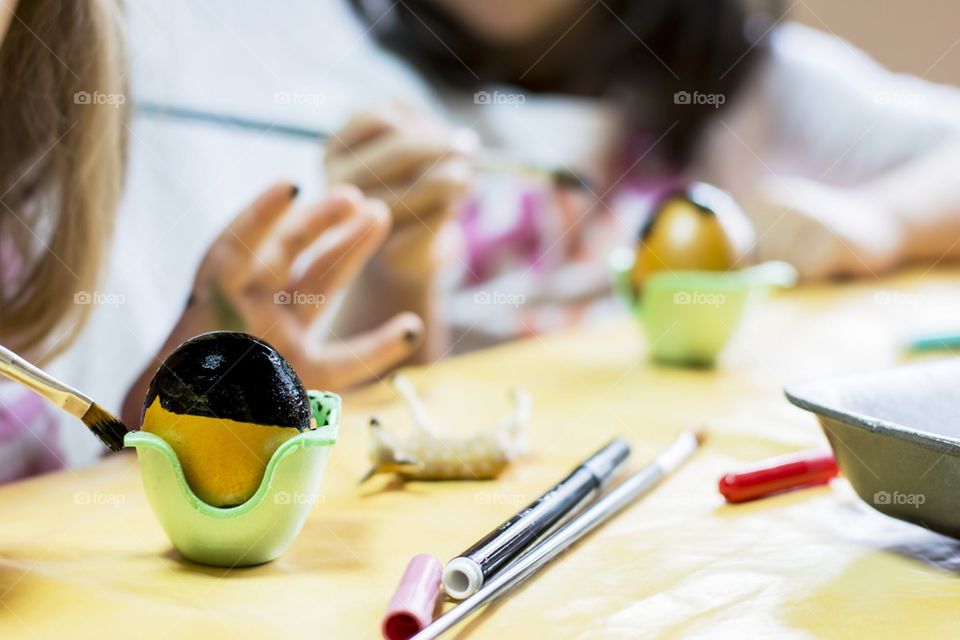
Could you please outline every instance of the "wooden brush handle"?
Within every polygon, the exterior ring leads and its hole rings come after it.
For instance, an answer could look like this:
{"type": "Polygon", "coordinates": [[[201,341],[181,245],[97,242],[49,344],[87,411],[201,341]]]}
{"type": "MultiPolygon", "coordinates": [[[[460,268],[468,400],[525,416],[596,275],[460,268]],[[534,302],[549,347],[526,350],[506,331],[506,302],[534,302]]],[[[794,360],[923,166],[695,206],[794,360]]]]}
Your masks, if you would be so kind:
{"type": "Polygon", "coordinates": [[[45,372],[25,360],[15,353],[0,345],[0,374],[5,376],[44,397],[73,415],[81,418],[93,403],[91,399],[74,389],[57,380],[45,372]]]}

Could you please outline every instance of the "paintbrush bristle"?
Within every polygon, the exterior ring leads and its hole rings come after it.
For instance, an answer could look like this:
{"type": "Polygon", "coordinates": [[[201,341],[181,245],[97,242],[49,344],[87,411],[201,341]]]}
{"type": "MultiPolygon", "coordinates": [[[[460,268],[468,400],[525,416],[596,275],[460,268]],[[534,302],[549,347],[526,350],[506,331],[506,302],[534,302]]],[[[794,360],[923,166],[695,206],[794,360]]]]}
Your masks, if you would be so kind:
{"type": "Polygon", "coordinates": [[[84,423],[101,442],[113,451],[120,451],[123,447],[124,436],[129,431],[125,425],[112,414],[93,402],[81,419],[84,423]]]}
{"type": "Polygon", "coordinates": [[[582,175],[567,169],[554,169],[550,171],[550,176],[552,180],[556,185],[579,190],[592,192],[594,191],[593,184],[582,175]]]}
{"type": "Polygon", "coordinates": [[[702,446],[706,439],[707,433],[705,429],[699,429],[694,431],[694,436],[697,442],[698,446],[702,446]]]}

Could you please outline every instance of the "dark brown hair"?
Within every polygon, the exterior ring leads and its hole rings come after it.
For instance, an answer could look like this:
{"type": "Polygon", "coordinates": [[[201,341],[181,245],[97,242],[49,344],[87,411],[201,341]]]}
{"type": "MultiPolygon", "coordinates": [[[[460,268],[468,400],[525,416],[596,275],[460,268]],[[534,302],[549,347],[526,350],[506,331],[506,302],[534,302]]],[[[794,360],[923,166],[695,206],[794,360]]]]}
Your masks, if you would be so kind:
{"type": "Polygon", "coordinates": [[[488,44],[431,0],[405,0],[399,3],[386,3],[375,0],[350,0],[354,9],[385,47],[409,60],[430,79],[452,87],[471,89],[494,83],[514,84],[529,90],[557,92],[571,91],[616,97],[630,114],[638,113],[630,127],[662,133],[676,123],[658,146],[662,160],[682,168],[689,160],[692,149],[705,123],[719,111],[713,104],[676,104],[674,97],[678,92],[724,95],[724,104],[729,104],[762,55],[766,46],[762,38],[780,14],[779,0],[754,0],[749,7],[746,0],[609,0],[589,10],[601,13],[587,48],[577,55],[576,64],[556,70],[565,86],[532,86],[497,63],[497,48],[488,44]],[[644,109],[632,109],[632,104],[643,103],[644,109]]]}

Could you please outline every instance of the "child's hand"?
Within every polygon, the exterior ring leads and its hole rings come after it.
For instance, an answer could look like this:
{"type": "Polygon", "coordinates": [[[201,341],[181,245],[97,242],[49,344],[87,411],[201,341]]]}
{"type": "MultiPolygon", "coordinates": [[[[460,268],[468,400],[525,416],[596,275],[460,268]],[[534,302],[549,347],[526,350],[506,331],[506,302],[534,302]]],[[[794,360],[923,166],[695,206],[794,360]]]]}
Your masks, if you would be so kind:
{"type": "Polygon", "coordinates": [[[374,329],[354,337],[334,336],[326,344],[318,341],[314,328],[317,320],[329,308],[336,293],[355,277],[389,232],[390,218],[385,204],[366,198],[354,187],[337,187],[321,202],[297,211],[289,209],[296,190],[288,184],[278,184],[266,191],[226,229],[210,247],[198,271],[190,304],[184,315],[192,335],[200,328],[246,331],[269,342],[289,360],[308,388],[339,389],[371,379],[404,360],[416,349],[423,331],[420,319],[412,313],[401,313],[374,329]]]}
{"type": "Polygon", "coordinates": [[[859,276],[878,275],[895,267],[901,259],[903,231],[896,218],[877,200],[858,190],[838,188],[801,179],[782,179],[762,189],[760,201],[751,205],[748,212],[757,226],[757,243],[760,260],[779,259],[792,263],[806,280],[836,276],[859,276]]]}
{"type": "Polygon", "coordinates": [[[451,217],[472,179],[472,157],[478,146],[477,137],[470,129],[452,128],[428,113],[407,105],[392,104],[377,110],[358,113],[332,139],[327,149],[325,163],[327,179],[331,184],[346,183],[356,185],[368,196],[383,200],[391,210],[394,230],[373,264],[391,278],[406,281],[425,278],[444,262],[445,243],[440,240],[444,223],[451,217]]]}

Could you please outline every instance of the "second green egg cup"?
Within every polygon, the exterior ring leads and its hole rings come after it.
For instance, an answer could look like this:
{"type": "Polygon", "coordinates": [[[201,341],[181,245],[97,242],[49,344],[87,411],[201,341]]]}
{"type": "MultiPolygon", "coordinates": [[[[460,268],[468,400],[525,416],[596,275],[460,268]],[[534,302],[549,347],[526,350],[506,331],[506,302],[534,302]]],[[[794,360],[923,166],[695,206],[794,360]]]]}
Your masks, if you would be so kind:
{"type": "Polygon", "coordinates": [[[616,291],[627,303],[647,338],[652,359],[657,362],[670,365],[703,367],[712,366],[739,327],[748,309],[765,299],[771,289],[792,287],[798,278],[795,268],[785,262],[771,261],[738,270],[726,271],[662,271],[653,274],[645,281],[641,297],[635,294],[630,278],[634,259],[633,252],[624,248],[611,253],[609,260],[616,291]]]}

